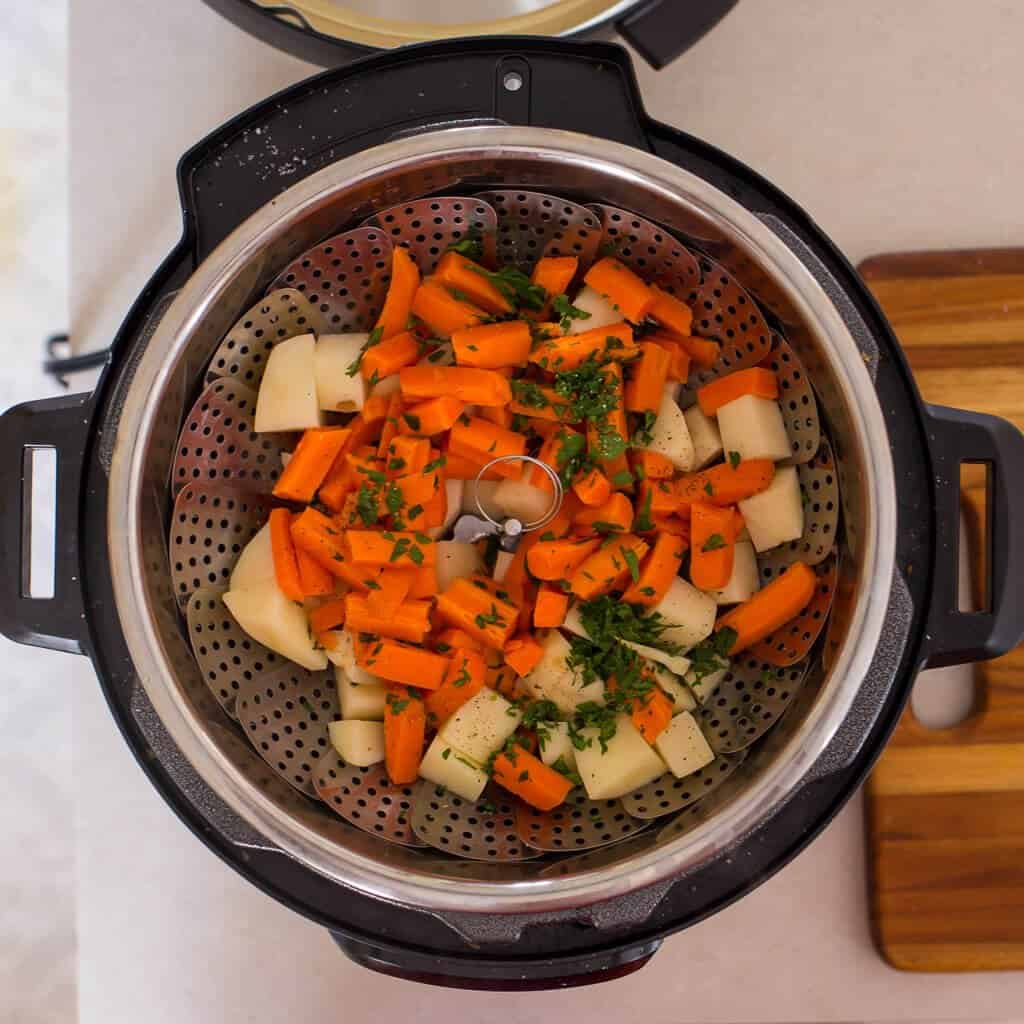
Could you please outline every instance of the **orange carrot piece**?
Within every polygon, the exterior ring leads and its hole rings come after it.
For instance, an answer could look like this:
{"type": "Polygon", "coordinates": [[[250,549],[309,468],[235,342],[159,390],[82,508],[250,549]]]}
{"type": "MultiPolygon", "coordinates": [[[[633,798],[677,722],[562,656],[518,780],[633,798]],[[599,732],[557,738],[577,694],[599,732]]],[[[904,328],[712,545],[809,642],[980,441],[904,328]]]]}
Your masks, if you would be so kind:
{"type": "Polygon", "coordinates": [[[688,522],[676,516],[667,515],[665,516],[652,516],[653,526],[658,531],[670,534],[678,538],[689,546],[690,528],[688,522]]]}
{"type": "Polygon", "coordinates": [[[481,641],[487,646],[497,650],[502,650],[516,628],[519,612],[517,606],[494,595],[464,578],[457,578],[437,599],[437,612],[442,621],[462,630],[481,641]]]}
{"type": "Polygon", "coordinates": [[[413,401],[446,396],[468,403],[484,406],[505,406],[511,399],[511,390],[508,380],[497,371],[470,367],[445,367],[425,365],[403,368],[400,372],[402,394],[413,401]]]}
{"type": "Polygon", "coordinates": [[[684,506],[699,502],[721,506],[732,505],[767,489],[775,474],[775,465],[771,460],[763,459],[742,460],[734,465],[727,462],[693,474],[681,477],[673,485],[679,503],[684,506]]]}
{"type": "Polygon", "coordinates": [[[613,363],[604,368],[605,378],[616,400],[616,406],[608,412],[600,425],[590,422],[587,430],[588,450],[600,463],[615,490],[632,490],[633,481],[626,452],[628,448],[629,432],[624,405],[622,367],[618,364],[613,363]],[[607,457],[614,446],[621,446],[622,450],[620,454],[607,457]]]}
{"type": "Polygon", "coordinates": [[[628,497],[620,492],[615,492],[600,506],[583,508],[574,518],[574,528],[582,532],[627,532],[632,528],[634,520],[633,506],[628,497]]]}
{"type": "Polygon", "coordinates": [[[511,303],[486,275],[486,268],[456,252],[448,251],[440,260],[435,271],[435,278],[448,288],[465,295],[469,301],[488,313],[501,315],[512,312],[513,308],[511,303]]]}
{"type": "Polygon", "coordinates": [[[463,366],[494,369],[525,364],[532,345],[532,340],[529,323],[520,320],[485,324],[454,332],[451,337],[456,363],[463,366]]]}
{"type": "Polygon", "coordinates": [[[532,382],[513,381],[511,386],[513,394],[512,400],[507,407],[511,413],[541,420],[557,422],[576,422],[567,399],[557,393],[554,388],[548,387],[532,382]]]}
{"type": "Polygon", "coordinates": [[[450,396],[442,396],[414,404],[404,410],[399,419],[399,431],[403,434],[428,437],[438,434],[450,429],[464,410],[466,403],[450,396]]]}
{"type": "Polygon", "coordinates": [[[623,595],[623,602],[650,607],[655,606],[664,598],[678,572],[684,555],[687,549],[687,543],[668,532],[658,532],[653,547],[641,565],[639,579],[630,586],[623,595]]]}
{"type": "Polygon", "coordinates": [[[365,351],[360,362],[360,368],[363,378],[367,380],[382,380],[396,373],[404,366],[412,365],[420,358],[423,346],[412,332],[405,330],[371,347],[365,351]]]}
{"type": "Polygon", "coordinates": [[[541,310],[527,314],[532,320],[542,320],[550,313],[552,297],[564,294],[578,272],[578,258],[571,256],[548,256],[538,260],[531,275],[531,283],[543,288],[547,297],[541,310]]]}
{"type": "Polygon", "coordinates": [[[497,691],[510,700],[515,700],[518,695],[518,678],[510,666],[502,664],[498,666],[488,666],[486,676],[486,684],[489,688],[497,691]]]}
{"type": "Polygon", "coordinates": [[[612,488],[607,476],[598,467],[592,467],[589,471],[578,473],[573,482],[573,489],[584,505],[596,507],[602,505],[609,500],[612,494],[612,488]]]}
{"type": "Polygon", "coordinates": [[[605,357],[617,361],[628,361],[639,353],[633,339],[633,331],[630,324],[623,322],[571,335],[540,341],[529,356],[529,361],[551,372],[562,372],[577,368],[590,357],[605,357]]]}
{"type": "Polygon", "coordinates": [[[686,336],[690,335],[693,319],[693,313],[691,307],[671,294],[652,284],[651,289],[654,301],[648,312],[651,317],[677,335],[686,336]]]}
{"type": "Polygon", "coordinates": [[[584,277],[585,283],[607,298],[622,314],[625,318],[633,323],[642,323],[655,304],[655,293],[640,277],[618,260],[612,257],[605,257],[593,264],[584,277]]]}
{"type": "Polygon", "coordinates": [[[631,452],[632,471],[635,477],[640,480],[669,480],[675,475],[675,467],[669,459],[659,453],[644,449],[636,449],[631,452]]]}
{"type": "Polygon", "coordinates": [[[399,418],[405,407],[405,403],[400,393],[396,392],[389,396],[388,410],[383,422],[376,455],[382,460],[386,457],[390,444],[398,432],[399,418]]]}
{"type": "Polygon", "coordinates": [[[332,595],[336,588],[334,576],[325,569],[307,552],[302,548],[294,547],[301,586],[304,597],[323,597],[332,595]]]}
{"type": "Polygon", "coordinates": [[[285,509],[278,508],[271,511],[269,521],[272,552],[276,583],[285,596],[292,600],[301,602],[305,596],[302,586],[295,548],[291,533],[291,513],[285,509]]]}
{"type": "Polygon", "coordinates": [[[652,745],[657,738],[671,722],[673,715],[673,701],[659,688],[655,686],[645,694],[634,701],[631,713],[631,721],[647,742],[652,745]]]}
{"type": "Polygon", "coordinates": [[[634,566],[638,570],[639,563],[647,553],[649,546],[643,539],[631,534],[615,537],[604,546],[591,555],[580,565],[571,578],[572,592],[582,600],[590,600],[619,588],[630,578],[634,566]]]}
{"type": "Polygon", "coordinates": [[[420,473],[431,460],[429,439],[406,435],[398,435],[392,441],[389,447],[384,468],[386,475],[391,479],[413,473],[420,473]]]}
{"type": "Polygon", "coordinates": [[[323,604],[309,612],[310,628],[314,634],[320,634],[337,628],[344,624],[345,618],[345,597],[339,597],[323,604]]]}
{"type": "Polygon", "coordinates": [[[347,428],[327,428],[308,428],[303,434],[288,463],[273,490],[274,496],[289,501],[309,503],[324,480],[348,439],[350,432],[347,428]]]}
{"type": "Polygon", "coordinates": [[[555,628],[563,625],[568,609],[568,596],[561,588],[547,583],[541,585],[538,591],[533,614],[533,624],[535,628],[555,628]]]}
{"type": "Polygon", "coordinates": [[[669,367],[667,375],[668,380],[683,382],[687,381],[690,371],[691,355],[679,340],[661,332],[654,332],[646,336],[646,340],[662,348],[669,355],[669,367]]]}
{"type": "Polygon", "coordinates": [[[636,505],[639,515],[645,514],[649,518],[654,519],[660,516],[665,516],[677,514],[680,508],[680,500],[673,483],[665,479],[646,479],[638,486],[636,505]]]}
{"type": "Polygon", "coordinates": [[[632,364],[631,375],[625,387],[625,407],[627,411],[639,413],[649,411],[657,411],[660,407],[672,357],[667,351],[655,343],[644,341],[639,346],[641,354],[639,360],[632,364]]]}
{"type": "Polygon", "coordinates": [[[511,429],[512,423],[512,413],[508,405],[501,407],[484,407],[479,410],[480,417],[505,429],[511,429]]]}
{"type": "Polygon", "coordinates": [[[539,541],[530,548],[525,561],[530,571],[538,580],[555,581],[569,578],[581,564],[600,547],[601,541],[597,539],[589,540],[563,540],[539,541]]]}
{"type": "Polygon", "coordinates": [[[413,531],[389,531],[353,530],[349,529],[344,534],[344,550],[352,562],[361,566],[365,565],[413,569],[422,566],[434,566],[436,562],[436,546],[430,538],[413,531]]]}
{"type": "Polygon", "coordinates": [[[435,641],[435,646],[438,651],[443,653],[449,650],[468,650],[480,653],[484,652],[484,646],[479,640],[462,630],[450,626],[436,634],[435,641]]]}
{"type": "Polygon", "coordinates": [[[385,569],[375,581],[366,596],[366,604],[370,614],[382,619],[388,619],[395,615],[408,596],[412,585],[412,574],[407,570],[385,569]]]}
{"type": "MultiPolygon", "coordinates": [[[[360,417],[368,425],[378,425],[385,419],[391,402],[391,395],[374,393],[367,398],[362,409],[356,418],[349,423],[350,428],[360,417]]],[[[353,451],[360,445],[366,442],[368,438],[360,438],[358,444],[350,444],[346,446],[346,451],[353,451]]]]}
{"type": "Polygon", "coordinates": [[[436,690],[440,686],[447,671],[449,658],[416,646],[412,646],[387,638],[356,644],[356,663],[368,672],[388,681],[404,683],[422,689],[436,690]]]}
{"type": "MultiPolygon", "coordinates": [[[[445,469],[447,478],[455,480],[475,480],[486,462],[464,457],[452,452],[449,448],[445,453],[446,458],[445,469]]],[[[506,476],[514,475],[518,470],[514,463],[489,469],[482,478],[486,480],[498,480],[506,476]],[[511,472],[506,471],[508,466],[513,467],[511,472]]]]}
{"type": "Polygon", "coordinates": [[[745,602],[737,606],[718,619],[716,632],[729,627],[738,635],[728,653],[736,654],[759,642],[802,612],[814,596],[817,576],[814,571],[804,563],[798,561],[793,563],[781,574],[745,602]]]}
{"type": "Polygon", "coordinates": [[[291,525],[291,535],[296,548],[301,548],[311,555],[319,564],[334,576],[363,591],[369,589],[369,585],[380,573],[380,567],[356,566],[347,555],[343,546],[344,531],[331,519],[315,509],[307,507],[291,525]]]}
{"type": "MultiPolygon", "coordinates": [[[[385,618],[374,613],[369,607],[369,597],[352,592],[346,595],[346,627],[352,632],[373,634],[394,639],[418,643],[422,642],[431,629],[430,616],[430,603],[426,601],[404,601],[390,617],[385,618]]],[[[408,681],[415,686],[415,680],[408,681]]]]}
{"type": "Polygon", "coordinates": [[[447,339],[456,331],[481,323],[486,317],[486,313],[481,309],[469,303],[457,299],[444,287],[434,280],[428,279],[418,287],[412,300],[411,309],[412,314],[425,323],[434,335],[447,339]]]}
{"type": "Polygon", "coordinates": [[[341,511],[346,498],[350,493],[358,490],[369,478],[369,474],[380,471],[380,463],[374,458],[370,458],[349,452],[339,456],[319,489],[319,498],[328,507],[334,511],[341,511]]]}
{"type": "Polygon", "coordinates": [[[563,803],[572,788],[572,783],[563,775],[546,765],[537,757],[522,747],[509,751],[503,751],[494,758],[492,774],[493,780],[522,799],[526,803],[542,811],[548,811],[563,803]]]}
{"type": "Polygon", "coordinates": [[[735,551],[732,510],[696,501],[691,507],[691,555],[690,572],[692,584],[702,590],[719,590],[726,586],[731,575],[735,551]]]}
{"type": "Polygon", "coordinates": [[[512,667],[519,677],[524,677],[533,670],[543,657],[543,649],[530,633],[523,633],[509,640],[504,651],[505,662],[512,667]]]}
{"type": "Polygon", "coordinates": [[[417,780],[426,734],[426,712],[423,702],[411,693],[397,688],[390,688],[386,698],[384,717],[385,766],[390,782],[395,785],[407,785],[417,780]]]}
{"type": "MultiPolygon", "coordinates": [[[[462,418],[454,424],[449,435],[449,450],[454,454],[483,463],[506,456],[525,454],[526,440],[524,436],[498,426],[478,417],[472,417],[467,423],[462,418]]],[[[522,463],[510,461],[497,468],[502,475],[517,476],[522,472],[522,463]]]]}
{"type": "Polygon", "coordinates": [[[741,397],[749,395],[773,400],[778,398],[778,382],[773,370],[761,367],[753,367],[722,376],[697,390],[697,399],[700,407],[706,416],[714,416],[721,407],[741,397]]]}
{"type": "Polygon", "coordinates": [[[435,471],[430,473],[421,472],[403,475],[394,479],[391,486],[396,487],[402,498],[399,515],[403,518],[408,515],[408,510],[420,506],[424,508],[430,503],[441,488],[441,482],[439,474],[435,471]]]}
{"type": "Polygon", "coordinates": [[[431,725],[439,727],[485,686],[487,669],[484,659],[480,653],[471,649],[460,649],[451,655],[448,669],[441,686],[426,697],[426,706],[431,725]]]}
{"type": "Polygon", "coordinates": [[[406,248],[396,245],[393,249],[390,281],[384,305],[375,327],[381,330],[381,340],[385,341],[406,330],[414,297],[420,285],[420,275],[417,265],[406,248]]]}

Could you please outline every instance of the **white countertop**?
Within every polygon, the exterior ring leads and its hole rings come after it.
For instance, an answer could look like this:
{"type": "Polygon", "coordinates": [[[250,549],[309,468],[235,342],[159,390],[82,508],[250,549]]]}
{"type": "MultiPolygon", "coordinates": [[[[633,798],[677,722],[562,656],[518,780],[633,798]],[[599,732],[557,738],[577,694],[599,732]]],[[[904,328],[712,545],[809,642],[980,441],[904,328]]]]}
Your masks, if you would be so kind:
{"type": "MultiPolygon", "coordinates": [[[[444,992],[373,975],[349,964],[323,932],[249,887],[191,836],[149,787],[124,746],[83,661],[69,660],[75,716],[81,1021],[85,1023],[145,1020],[150,1024],[331,1019],[439,1021],[455,1013],[472,1022],[497,1015],[526,1024],[559,1020],[568,1008],[585,1021],[643,1018],[650,1022],[1021,1019],[1024,974],[925,976],[893,972],[875,955],[868,933],[861,805],[855,799],[810,850],[740,903],[668,942],[642,972],[610,985],[561,993],[502,995],[444,992]]],[[[854,261],[884,250],[1019,244],[1024,224],[1019,182],[1024,159],[1024,68],[1018,48],[1024,33],[1024,6],[1010,0],[826,3],[809,0],[745,0],[713,33],[669,70],[658,73],[637,65],[649,112],[710,141],[751,164],[802,203],[854,261]]],[[[174,162],[189,145],[238,110],[313,70],[236,31],[198,3],[72,1],[72,332],[82,349],[105,345],[126,309],[178,234],[174,162]]]]}

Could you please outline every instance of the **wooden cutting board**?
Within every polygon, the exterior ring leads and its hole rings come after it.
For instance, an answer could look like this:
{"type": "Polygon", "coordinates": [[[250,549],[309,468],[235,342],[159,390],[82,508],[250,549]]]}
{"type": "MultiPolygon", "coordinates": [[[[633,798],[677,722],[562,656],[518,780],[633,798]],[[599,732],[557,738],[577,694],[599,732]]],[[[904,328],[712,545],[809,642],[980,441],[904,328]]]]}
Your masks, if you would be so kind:
{"type": "MultiPolygon", "coordinates": [[[[976,668],[977,703],[972,714],[957,726],[942,731],[926,728],[907,709],[866,788],[873,929],[878,949],[892,966],[912,971],[1024,970],[1024,650],[1023,646],[1005,657],[976,668]]],[[[1024,249],[894,254],[870,258],[859,268],[886,313],[906,351],[925,400],[1006,417],[1024,429],[1024,249]]],[[[970,546],[975,550],[985,501],[981,473],[965,478],[964,501],[970,546]]]]}

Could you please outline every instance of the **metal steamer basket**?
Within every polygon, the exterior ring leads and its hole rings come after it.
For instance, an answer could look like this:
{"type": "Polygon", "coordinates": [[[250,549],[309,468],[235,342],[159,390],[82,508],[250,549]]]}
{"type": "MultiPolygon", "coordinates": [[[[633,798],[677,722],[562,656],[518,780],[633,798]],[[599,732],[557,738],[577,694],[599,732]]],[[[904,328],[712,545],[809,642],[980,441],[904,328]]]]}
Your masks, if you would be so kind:
{"type": "MultiPolygon", "coordinates": [[[[0,522],[8,566],[0,624],[15,639],[90,653],[124,736],[167,801],[221,857],[277,898],[330,928],[350,955],[380,970],[448,984],[542,986],[603,979],[643,964],[666,934],[714,912],[765,879],[816,834],[848,797],[884,743],[919,667],[998,655],[1020,639],[1024,610],[1011,585],[1021,561],[1021,527],[1011,523],[1010,502],[1024,467],[1024,440],[1003,421],[922,405],[891,335],[855,274],[802,212],[735,161],[641,115],[623,58],[607,47],[537,42],[538,54],[495,40],[480,44],[493,82],[515,61],[601,62],[606,76],[618,66],[628,102],[607,123],[634,122],[635,137],[622,140],[526,123],[435,126],[366,147],[352,140],[320,155],[303,179],[284,189],[235,159],[246,145],[285,145],[295,121],[411,58],[390,55],[321,78],[246,114],[188,155],[181,170],[189,230],[127,320],[96,395],[19,407],[0,419],[0,475],[15,487],[27,446],[51,445],[59,454],[57,593],[52,602],[31,601],[19,591],[23,504],[10,502],[0,522]],[[265,515],[284,440],[251,432],[255,395],[266,354],[276,341],[302,332],[368,329],[381,305],[391,246],[405,243],[427,273],[448,245],[472,230],[494,240],[498,262],[527,266],[543,253],[572,253],[587,263],[603,245],[695,306],[695,332],[720,340],[722,360],[701,378],[758,363],[775,368],[808,514],[804,538],[760,560],[765,580],[798,557],[816,566],[820,588],[802,621],[738,660],[700,706],[701,723],[718,759],[686,780],[668,777],[615,801],[589,802],[581,792],[550,815],[527,811],[495,794],[477,807],[428,786],[391,787],[380,768],[347,769],[327,743],[326,723],[338,714],[332,680],[288,664],[241,633],[220,601],[232,564],[265,515]],[[962,460],[990,463],[991,602],[986,613],[956,611],[957,467],[962,460]]],[[[440,44],[419,50],[418,61],[445,55],[440,44]]]]}

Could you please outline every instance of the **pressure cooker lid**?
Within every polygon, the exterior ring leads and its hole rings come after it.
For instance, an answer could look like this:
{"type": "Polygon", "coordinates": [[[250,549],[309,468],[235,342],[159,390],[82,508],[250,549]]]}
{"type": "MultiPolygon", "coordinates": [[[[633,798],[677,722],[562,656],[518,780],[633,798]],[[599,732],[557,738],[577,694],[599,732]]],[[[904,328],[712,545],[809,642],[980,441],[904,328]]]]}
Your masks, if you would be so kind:
{"type": "Polygon", "coordinates": [[[661,67],[693,44],[720,20],[737,0],[291,0],[287,4],[268,0],[206,0],[209,5],[266,42],[317,63],[333,66],[377,50],[448,38],[497,35],[574,36],[621,34],[655,67],[661,67]]]}

